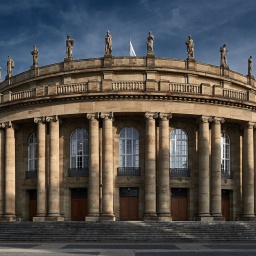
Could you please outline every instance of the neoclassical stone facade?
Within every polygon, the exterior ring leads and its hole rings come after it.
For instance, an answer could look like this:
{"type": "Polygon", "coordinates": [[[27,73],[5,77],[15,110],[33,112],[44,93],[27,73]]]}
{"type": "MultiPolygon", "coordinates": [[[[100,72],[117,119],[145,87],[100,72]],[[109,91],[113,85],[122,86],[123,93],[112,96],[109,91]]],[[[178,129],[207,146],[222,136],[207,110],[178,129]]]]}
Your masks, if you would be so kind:
{"type": "Polygon", "coordinates": [[[0,85],[0,220],[5,221],[25,220],[46,221],[83,220],[87,221],[104,220],[197,220],[201,221],[226,220],[251,220],[255,219],[256,197],[255,183],[256,136],[255,132],[256,114],[256,84],[251,72],[246,76],[230,70],[226,63],[219,66],[208,65],[196,61],[189,45],[187,60],[156,58],[153,51],[153,36],[150,36],[151,50],[146,57],[113,57],[111,48],[103,58],[76,60],[69,53],[63,62],[47,66],[39,67],[37,59],[29,70],[17,75],[12,75],[11,70],[0,85]]]}

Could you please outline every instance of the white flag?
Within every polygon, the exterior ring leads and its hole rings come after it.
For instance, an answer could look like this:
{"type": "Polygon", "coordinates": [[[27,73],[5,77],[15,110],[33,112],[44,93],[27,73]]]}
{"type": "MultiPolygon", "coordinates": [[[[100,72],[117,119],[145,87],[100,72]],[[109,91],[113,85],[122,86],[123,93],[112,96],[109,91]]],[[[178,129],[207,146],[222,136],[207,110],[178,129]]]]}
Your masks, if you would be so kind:
{"type": "Polygon", "coordinates": [[[130,41],[130,56],[136,56],[136,54],[132,45],[131,40],[130,41]]]}

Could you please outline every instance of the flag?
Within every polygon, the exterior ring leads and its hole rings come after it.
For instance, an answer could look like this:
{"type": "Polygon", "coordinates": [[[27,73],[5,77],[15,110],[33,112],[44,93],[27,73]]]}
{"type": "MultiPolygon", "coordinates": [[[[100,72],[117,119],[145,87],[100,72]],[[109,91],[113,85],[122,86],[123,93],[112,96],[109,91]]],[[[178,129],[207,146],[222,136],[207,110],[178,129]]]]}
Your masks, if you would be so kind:
{"type": "Polygon", "coordinates": [[[132,45],[131,40],[130,38],[130,56],[136,56],[136,54],[132,45]]]}

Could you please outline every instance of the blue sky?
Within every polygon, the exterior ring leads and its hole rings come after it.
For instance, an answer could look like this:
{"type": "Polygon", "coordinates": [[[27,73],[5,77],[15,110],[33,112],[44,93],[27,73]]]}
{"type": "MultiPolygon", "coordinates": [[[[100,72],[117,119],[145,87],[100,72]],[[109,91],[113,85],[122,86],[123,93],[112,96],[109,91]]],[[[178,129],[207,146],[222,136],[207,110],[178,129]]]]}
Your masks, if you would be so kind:
{"type": "MultiPolygon", "coordinates": [[[[185,42],[191,34],[195,45],[195,57],[197,61],[216,65],[220,65],[220,46],[226,43],[228,51],[228,62],[230,69],[246,75],[249,55],[255,56],[256,64],[256,0],[250,0],[174,0],[82,0],[14,0],[10,1],[0,0],[0,19],[1,23],[0,48],[0,65],[2,69],[2,79],[6,74],[6,62],[9,54],[16,64],[12,75],[28,70],[32,64],[32,57],[31,52],[35,43],[39,51],[39,65],[42,66],[63,61],[65,54],[65,44],[67,33],[76,41],[73,50],[73,59],[97,58],[104,56],[104,40],[107,30],[113,37],[113,56],[129,56],[129,36],[131,36],[133,46],[137,56],[146,56],[146,39],[150,30],[155,37],[154,44],[154,50],[156,57],[186,59],[186,49],[185,42]]],[[[252,70],[256,76],[256,67],[252,70]]]]}

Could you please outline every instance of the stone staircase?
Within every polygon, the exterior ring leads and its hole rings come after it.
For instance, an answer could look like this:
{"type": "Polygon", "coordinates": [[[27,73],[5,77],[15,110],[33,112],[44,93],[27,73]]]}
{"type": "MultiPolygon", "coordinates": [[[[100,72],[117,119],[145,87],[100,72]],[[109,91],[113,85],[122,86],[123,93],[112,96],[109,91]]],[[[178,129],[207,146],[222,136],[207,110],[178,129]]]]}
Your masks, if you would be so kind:
{"type": "Polygon", "coordinates": [[[16,241],[21,242],[25,241],[28,242],[191,242],[195,241],[199,242],[210,241],[239,241],[243,242],[256,241],[256,222],[187,222],[144,222],[140,221],[128,222],[122,222],[119,221],[115,222],[0,222],[0,242],[16,241]]]}

